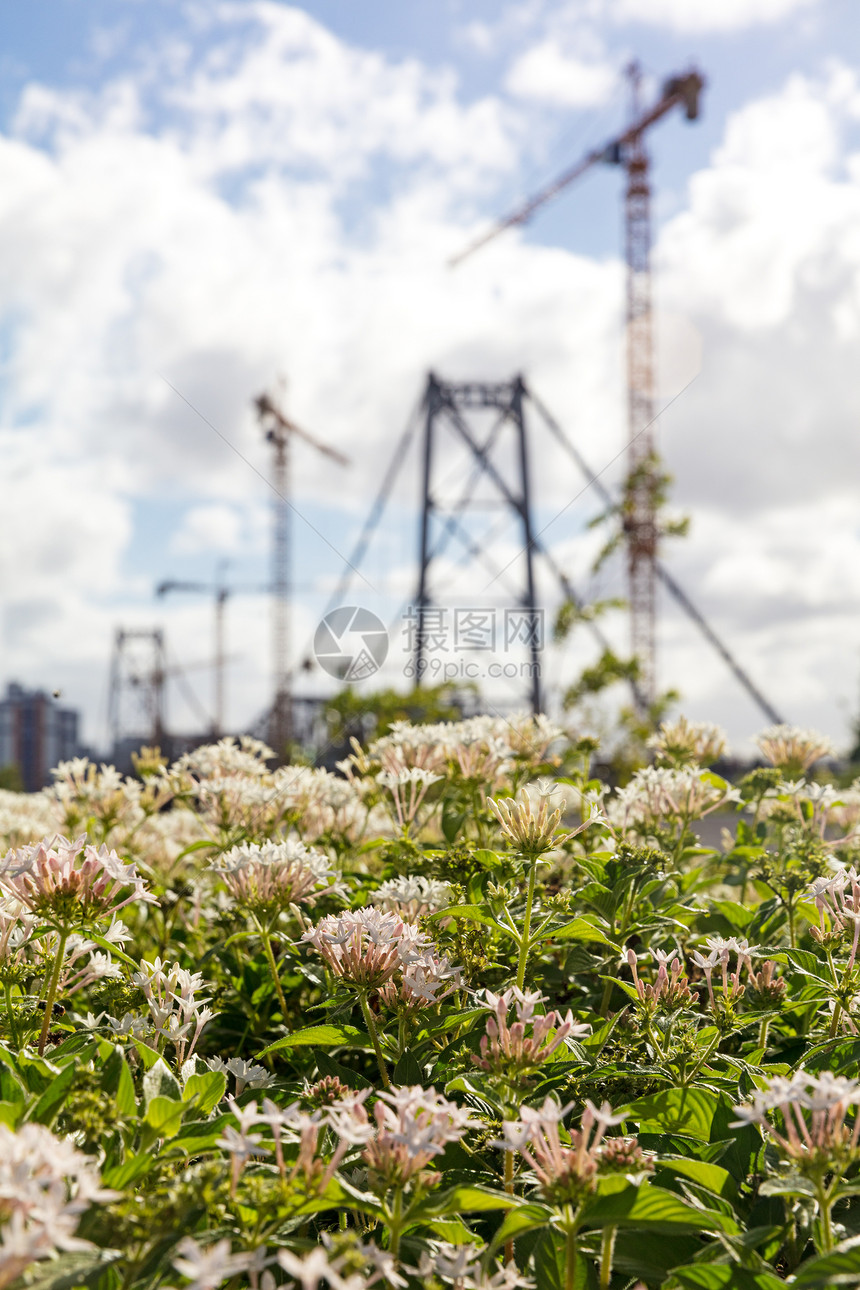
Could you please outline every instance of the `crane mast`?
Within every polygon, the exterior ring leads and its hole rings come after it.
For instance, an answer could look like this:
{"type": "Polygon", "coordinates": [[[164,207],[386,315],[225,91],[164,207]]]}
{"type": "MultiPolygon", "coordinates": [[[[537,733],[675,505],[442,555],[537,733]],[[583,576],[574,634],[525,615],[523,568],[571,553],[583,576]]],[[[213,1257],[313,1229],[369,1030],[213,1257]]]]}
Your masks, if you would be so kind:
{"type": "Polygon", "coordinates": [[[651,238],[649,160],[645,144],[645,132],[677,106],[681,106],[688,121],[698,119],[699,101],[705,79],[694,69],[665,80],[659,99],[645,111],[640,102],[641,70],[635,61],[627,68],[632,94],[631,122],[620,135],[588,153],[448,262],[453,267],[507,229],[527,222],[535,212],[599,163],[622,164],[626,170],[625,217],[627,376],[628,472],[622,515],[627,551],[631,646],[639,665],[639,680],[634,689],[636,707],[644,714],[656,696],[656,569],[658,529],[656,513],[657,475],[654,433],[654,344],[650,256],[651,238]]]}
{"type": "MultiPolygon", "coordinates": [[[[651,237],[649,160],[642,130],[636,132],[624,149],[623,160],[627,176],[625,199],[625,239],[627,270],[626,308],[628,447],[628,478],[624,521],[627,543],[631,652],[639,664],[640,706],[651,706],[656,696],[656,578],[657,530],[655,508],[654,348],[651,269],[651,237]]],[[[633,119],[640,117],[640,71],[635,63],[628,69],[631,82],[633,119]]]]}
{"type": "Polygon", "coordinates": [[[290,613],[291,591],[292,505],[289,498],[290,478],[291,437],[296,436],[304,440],[325,456],[343,465],[349,465],[349,459],[336,449],[314,438],[290,419],[266,392],[253,400],[267,440],[273,447],[272,487],[275,494],[272,557],[272,640],[274,696],[270,722],[269,742],[280,761],[287,754],[293,738],[293,714],[292,673],[290,667],[290,613]]]}

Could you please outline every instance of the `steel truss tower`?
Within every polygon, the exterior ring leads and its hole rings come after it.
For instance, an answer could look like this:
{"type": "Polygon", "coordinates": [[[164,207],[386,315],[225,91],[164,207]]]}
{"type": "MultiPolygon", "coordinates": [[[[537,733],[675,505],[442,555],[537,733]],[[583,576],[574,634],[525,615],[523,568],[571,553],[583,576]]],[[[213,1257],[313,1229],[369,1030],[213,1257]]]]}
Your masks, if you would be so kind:
{"type": "Polygon", "coordinates": [[[524,576],[515,607],[522,612],[522,622],[532,625],[524,641],[530,656],[529,699],[533,712],[541,711],[539,618],[536,601],[533,558],[536,548],[532,523],[526,427],[524,415],[525,386],[521,375],[508,382],[445,382],[430,373],[424,397],[424,431],[418,592],[416,597],[415,676],[420,684],[428,669],[428,612],[436,602],[429,582],[432,565],[450,534],[458,535],[473,557],[486,554],[461,524],[460,516],[473,504],[475,488],[482,477],[489,478],[499,496],[499,504],[519,519],[524,576]],[[473,473],[453,503],[444,496],[444,484],[438,479],[443,462],[444,445],[439,440],[447,430],[468,449],[475,461],[473,473]],[[490,454],[512,448],[517,482],[510,485],[490,454]],[[470,423],[470,414],[488,410],[497,414],[489,431],[470,423]]]}
{"type": "Polygon", "coordinates": [[[153,745],[165,748],[165,720],[164,699],[166,668],[164,634],[161,629],[117,628],[111,662],[108,710],[108,721],[113,747],[117,747],[123,738],[145,738],[153,745]]]}

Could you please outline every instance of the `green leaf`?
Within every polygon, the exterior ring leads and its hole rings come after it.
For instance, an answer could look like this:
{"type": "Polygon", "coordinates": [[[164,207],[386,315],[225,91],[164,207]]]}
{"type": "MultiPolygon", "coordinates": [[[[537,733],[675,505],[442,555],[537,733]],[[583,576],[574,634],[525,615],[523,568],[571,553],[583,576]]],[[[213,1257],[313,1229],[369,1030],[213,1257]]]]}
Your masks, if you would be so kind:
{"type": "Polygon", "coordinates": [[[206,1071],[208,1072],[193,1075],[188,1078],[182,1092],[183,1101],[187,1102],[196,1098],[196,1108],[204,1116],[209,1114],[219,1102],[224,1094],[227,1082],[226,1075],[220,1071],[206,1071]]]}
{"type": "Polygon", "coordinates": [[[412,1052],[407,1047],[404,1051],[394,1067],[393,1076],[393,1084],[401,1086],[423,1086],[425,1082],[425,1075],[420,1065],[412,1052]]]}
{"type": "Polygon", "coordinates": [[[731,1266],[710,1264],[681,1268],[673,1268],[671,1276],[680,1288],[692,1290],[785,1290],[785,1282],[771,1273],[762,1271],[754,1272],[736,1265],[731,1266]]]}
{"type": "Polygon", "coordinates": [[[637,1186],[628,1185],[618,1190],[599,1195],[586,1205],[582,1216],[583,1226],[601,1228],[607,1226],[640,1227],[669,1234],[680,1231],[715,1230],[736,1234],[739,1230],[734,1220],[715,1211],[693,1207],[682,1200],[674,1193],[648,1183],[637,1186]]]}
{"type": "Polygon", "coordinates": [[[146,1112],[145,1121],[156,1133],[158,1137],[167,1139],[172,1138],[177,1134],[181,1126],[183,1113],[187,1108],[187,1104],[162,1096],[155,1096],[148,1103],[146,1112]]]}
{"type": "Polygon", "coordinates": [[[120,947],[91,931],[87,933],[88,938],[94,942],[103,950],[115,958],[138,971],[140,967],[139,963],[124,952],[120,947]]]}
{"type": "Polygon", "coordinates": [[[660,1173],[666,1173],[687,1178],[695,1182],[716,1196],[734,1198],[737,1193],[737,1188],[734,1180],[727,1170],[718,1165],[695,1159],[664,1159],[657,1160],[657,1168],[660,1173]]]}
{"type": "Polygon", "coordinates": [[[608,939],[602,931],[584,918],[578,917],[556,929],[545,934],[553,940],[574,940],[604,944],[615,948],[614,942],[608,939]]]}
{"type": "Polygon", "coordinates": [[[421,1214],[440,1217],[465,1212],[486,1212],[504,1209],[508,1210],[520,1204],[518,1199],[509,1195],[478,1184],[465,1184],[453,1187],[429,1197],[420,1206],[421,1214]]]}
{"type": "Polygon", "coordinates": [[[118,1115],[122,1118],[132,1118],[138,1113],[132,1074],[125,1059],[123,1047],[116,1045],[105,1062],[101,1083],[102,1090],[113,1097],[118,1115]]]}
{"type": "Polygon", "coordinates": [[[28,1274],[26,1283],[29,1290],[75,1290],[81,1286],[91,1286],[103,1275],[110,1264],[122,1257],[118,1251],[106,1250],[69,1251],[43,1264],[34,1265],[28,1274]]]}
{"type": "Polygon", "coordinates": [[[4,1124],[13,1129],[16,1127],[24,1111],[24,1100],[15,1102],[5,1101],[0,1100],[0,1124],[4,1124]]]}
{"type": "Polygon", "coordinates": [[[373,1086],[370,1080],[358,1072],[344,1066],[322,1050],[314,1052],[314,1058],[320,1077],[338,1077],[342,1083],[353,1089],[369,1088],[373,1086]]]}
{"type": "Polygon", "coordinates": [[[164,1098],[181,1103],[182,1094],[180,1084],[163,1059],[159,1057],[143,1077],[143,1090],[144,1100],[146,1107],[156,1097],[164,1098]]]}
{"type": "Polygon", "coordinates": [[[554,1212],[550,1207],[535,1203],[521,1203],[507,1213],[489,1248],[489,1252],[493,1253],[500,1248],[508,1241],[538,1228],[549,1226],[554,1212]]]}
{"type": "Polygon", "coordinates": [[[803,1290],[812,1290],[819,1287],[823,1290],[830,1286],[855,1285],[860,1281],[860,1238],[856,1236],[840,1244],[835,1251],[808,1259],[797,1271],[794,1285],[803,1290]]]}
{"type": "Polygon", "coordinates": [[[718,1096],[702,1088],[672,1088],[637,1100],[624,1109],[629,1118],[639,1121],[641,1133],[660,1131],[685,1134],[705,1142],[710,1141],[712,1124],[721,1101],[718,1096]]]}
{"type": "Polygon", "coordinates": [[[75,1064],[71,1063],[62,1070],[43,1092],[31,1110],[27,1118],[33,1122],[49,1126],[64,1103],[74,1080],[77,1068],[75,1064]]]}
{"type": "Polygon", "coordinates": [[[436,919],[450,918],[482,924],[511,937],[511,931],[500,923],[480,905],[455,905],[434,912],[426,917],[436,919]]]}
{"type": "Polygon", "coordinates": [[[575,1250],[573,1275],[569,1280],[567,1276],[567,1253],[565,1237],[557,1232],[550,1230],[543,1232],[535,1245],[534,1258],[536,1290],[597,1290],[597,1279],[593,1263],[575,1250]]]}
{"type": "Polygon", "coordinates": [[[372,1045],[370,1038],[367,1034],[350,1025],[339,1026],[331,1024],[322,1024],[301,1030],[277,1040],[262,1051],[259,1056],[263,1057],[272,1053],[295,1047],[322,1045],[328,1045],[334,1047],[352,1047],[370,1049],[372,1045]]]}
{"type": "Polygon", "coordinates": [[[102,1175],[102,1184],[108,1188],[122,1190],[146,1175],[151,1169],[155,1162],[155,1157],[145,1150],[121,1164],[105,1171],[102,1175]]]}

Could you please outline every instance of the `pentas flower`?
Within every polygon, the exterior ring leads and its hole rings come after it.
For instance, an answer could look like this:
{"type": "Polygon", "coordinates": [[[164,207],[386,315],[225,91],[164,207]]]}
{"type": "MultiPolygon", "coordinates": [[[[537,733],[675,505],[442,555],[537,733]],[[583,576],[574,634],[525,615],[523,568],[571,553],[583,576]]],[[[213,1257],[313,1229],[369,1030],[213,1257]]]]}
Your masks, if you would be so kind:
{"type": "Polygon", "coordinates": [[[626,786],[617,790],[609,811],[611,822],[623,831],[646,834],[665,821],[677,823],[702,818],[728,803],[740,800],[739,790],[733,789],[695,767],[670,768],[649,766],[638,770],[626,786]]]}
{"type": "Polygon", "coordinates": [[[434,1257],[424,1252],[417,1271],[426,1282],[433,1273],[450,1283],[458,1290],[531,1290],[535,1283],[533,1279],[527,1276],[512,1262],[503,1268],[495,1268],[490,1272],[482,1266],[483,1251],[470,1245],[456,1246],[440,1242],[434,1257]]]}
{"type": "Polygon", "coordinates": [[[649,737],[646,745],[653,749],[659,759],[674,765],[691,764],[706,767],[711,765],[719,759],[725,749],[726,741],[725,732],[719,727],[710,723],[691,722],[683,715],[675,721],[662,723],[657,733],[649,737]]]}
{"type": "Polygon", "coordinates": [[[16,1132],[0,1122],[0,1287],[9,1286],[35,1260],[53,1256],[60,1250],[90,1249],[89,1243],[74,1236],[81,1216],[92,1204],[115,1199],[119,1194],[101,1188],[99,1172],[90,1159],[76,1149],[70,1140],[56,1137],[44,1126],[26,1123],[16,1132]]]}
{"type": "Polygon", "coordinates": [[[414,921],[426,914],[445,907],[451,903],[452,889],[448,883],[422,876],[404,875],[381,883],[374,893],[375,900],[386,909],[394,910],[414,921]]]}
{"type": "Polygon", "coordinates": [[[768,728],[757,737],[755,741],[769,762],[789,774],[797,775],[805,772],[819,759],[836,755],[831,739],[815,731],[802,729],[788,724],[780,724],[768,728]]]}
{"type": "Polygon", "coordinates": [[[392,796],[398,825],[404,830],[413,823],[430,787],[443,779],[443,776],[425,768],[414,766],[414,767],[380,771],[375,778],[380,786],[389,790],[392,796]]]}
{"type": "Polygon", "coordinates": [[[59,927],[69,929],[111,919],[121,908],[135,900],[158,903],[133,863],[122,862],[115,851],[87,844],[84,835],[74,841],[60,837],[51,845],[44,842],[8,853],[4,862],[4,871],[0,879],[0,890],[17,900],[39,918],[59,927]]]}
{"type": "Polygon", "coordinates": [[[172,1042],[176,1049],[177,1060],[180,1065],[191,1057],[204,1027],[215,1014],[208,1006],[208,998],[197,998],[197,993],[204,985],[203,974],[190,972],[175,962],[170,966],[157,957],[152,963],[141,959],[138,972],[132,975],[132,981],[144,994],[158,1038],[172,1042]]]}
{"type": "Polygon", "coordinates": [[[560,807],[550,814],[548,797],[542,797],[536,811],[531,800],[526,796],[521,802],[513,799],[488,799],[488,805],[500,823],[503,833],[514,845],[520,855],[529,858],[537,857],[549,851],[557,849],[592,825],[606,822],[597,807],[591,805],[589,818],[572,830],[557,837],[556,830],[560,827],[562,812],[560,807]]]}
{"type": "Polygon", "coordinates": [[[580,1128],[569,1132],[570,1144],[562,1143],[559,1127],[572,1105],[562,1106],[548,1096],[539,1110],[525,1106],[521,1108],[519,1120],[503,1121],[504,1139],[495,1144],[509,1151],[518,1151],[534,1171],[542,1194],[549,1202],[559,1205],[578,1205],[595,1187],[600,1173],[630,1172],[640,1175],[653,1167],[634,1138],[604,1143],[605,1129],[624,1120],[624,1115],[615,1115],[607,1102],[598,1108],[587,1100],[580,1128]]]}
{"type": "Polygon", "coordinates": [[[802,1069],[789,1078],[778,1076],[769,1080],[764,1088],[755,1090],[751,1103],[734,1107],[738,1117],[735,1125],[758,1124],[765,1130],[781,1154],[803,1173],[814,1175],[827,1171],[841,1172],[860,1155],[860,1114],[855,1114],[853,1126],[845,1122],[849,1108],[860,1103],[860,1081],[834,1075],[826,1070],[816,1077],[802,1069]],[[781,1115],[782,1131],[776,1127],[773,1116],[777,1110],[781,1115]]]}
{"type": "Polygon", "coordinates": [[[570,1036],[581,1037],[590,1032],[590,1025],[576,1023],[570,1010],[563,1018],[560,1012],[552,1011],[542,1015],[535,1014],[535,1008],[546,1000],[540,992],[524,992],[514,986],[500,995],[485,989],[484,1000],[491,1013],[486,1023],[486,1032],[480,1042],[480,1056],[472,1054],[472,1061],[485,1071],[502,1076],[524,1078],[538,1069],[570,1036]],[[509,1023],[508,1016],[513,1006],[517,1018],[509,1023]]]}
{"type": "Polygon", "coordinates": [[[667,954],[660,950],[651,950],[651,954],[658,966],[657,977],[653,984],[644,984],[638,976],[638,960],[635,950],[630,948],[621,962],[626,962],[631,970],[634,984],[641,1003],[650,1009],[661,1008],[669,1011],[690,1005],[693,1001],[687,976],[683,972],[683,964],[676,948],[667,954]]]}
{"type": "Polygon", "coordinates": [[[398,914],[369,906],[358,910],[328,915],[314,928],[308,929],[300,939],[310,942],[318,951],[336,977],[362,990],[377,989],[391,979],[399,969],[419,959],[424,952],[435,949],[430,939],[398,914]]]}
{"type": "Polygon", "coordinates": [[[177,1246],[177,1254],[172,1260],[172,1265],[189,1283],[184,1290],[214,1290],[225,1281],[248,1269],[251,1256],[245,1252],[232,1254],[230,1238],[224,1238],[205,1248],[198,1243],[194,1237],[183,1237],[177,1246]]]}
{"type": "Polygon", "coordinates": [[[706,956],[697,951],[692,951],[691,955],[695,965],[700,968],[705,976],[711,1009],[715,1011],[717,1006],[713,985],[713,971],[719,966],[721,973],[722,998],[724,1003],[731,1003],[741,998],[745,992],[745,987],[741,982],[741,974],[745,966],[748,976],[752,978],[752,958],[760,954],[759,946],[752,946],[744,939],[715,936],[707,938],[705,943],[710,953],[706,956]],[[733,972],[728,971],[732,952],[737,955],[736,964],[733,972]]]}
{"type": "MultiPolygon", "coordinates": [[[[478,1126],[469,1113],[433,1090],[414,1086],[397,1088],[380,1093],[373,1109],[375,1133],[366,1118],[363,1107],[357,1107],[352,1116],[352,1122],[360,1133],[362,1112],[370,1130],[362,1155],[368,1169],[369,1181],[374,1190],[385,1190],[392,1187],[401,1188],[421,1179],[425,1171],[435,1157],[441,1154],[448,1143],[460,1140],[468,1128],[478,1126]]],[[[345,1132],[341,1103],[329,1109],[328,1114],[337,1132],[345,1132]]]]}
{"type": "Polygon", "coordinates": [[[319,851],[310,850],[301,841],[289,840],[279,843],[254,844],[244,843],[233,848],[211,864],[210,869],[221,877],[231,895],[238,904],[259,913],[269,914],[276,913],[294,903],[312,904],[317,897],[332,890],[335,875],[328,858],[319,851]]]}
{"type": "Polygon", "coordinates": [[[854,867],[842,870],[834,876],[817,878],[812,885],[810,893],[819,912],[819,926],[810,928],[811,936],[821,944],[830,945],[841,940],[846,930],[852,934],[852,944],[847,967],[849,972],[855,963],[860,935],[860,877],[854,867]],[[829,916],[831,927],[829,931],[826,925],[825,914],[829,916]]]}
{"type": "Polygon", "coordinates": [[[461,987],[463,983],[462,969],[454,964],[445,956],[440,956],[431,948],[412,958],[403,966],[400,981],[390,980],[379,991],[380,1001],[395,1011],[408,1012],[437,1004],[461,987]]]}

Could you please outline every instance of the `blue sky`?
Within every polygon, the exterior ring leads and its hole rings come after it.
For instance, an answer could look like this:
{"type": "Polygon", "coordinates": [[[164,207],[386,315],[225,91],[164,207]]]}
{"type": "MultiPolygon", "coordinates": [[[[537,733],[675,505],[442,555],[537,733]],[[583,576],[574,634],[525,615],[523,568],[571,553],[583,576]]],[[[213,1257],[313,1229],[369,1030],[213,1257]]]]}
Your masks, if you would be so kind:
{"type": "MultiPolygon", "coordinates": [[[[257,586],[268,577],[269,465],[250,400],[283,376],[291,415],[354,459],[341,475],[308,447],[296,451],[295,494],[296,650],[307,642],[348,551],[430,366],[449,377],[506,379],[520,369],[598,468],[624,446],[620,173],[602,169],[453,274],[444,262],[492,219],[616,130],[627,112],[623,68],[634,54],[644,64],[649,98],[665,75],[697,62],[708,80],[700,122],[669,118],[651,134],[662,401],[692,383],[660,420],[660,440],[692,533],[665,558],[782,712],[844,741],[858,698],[860,399],[854,378],[860,317],[860,28],[852,0],[516,0],[512,3],[199,3],[194,0],[35,0],[0,16],[0,457],[9,486],[0,521],[2,679],[59,689],[85,713],[88,738],[100,742],[109,651],[116,625],[163,624],[175,659],[201,659],[210,647],[211,604],[205,596],[154,601],[153,586],[167,576],[210,581],[221,559],[237,587],[257,586]]],[[[581,483],[536,429],[532,443],[539,515],[559,560],[584,590],[604,595],[624,592],[621,563],[592,580],[594,498],[568,505],[581,483]]],[[[739,746],[760,726],[760,715],[669,605],[661,615],[660,680],[679,686],[689,714],[723,721],[739,746]]],[[[415,585],[417,462],[412,458],[369,559],[363,597],[384,616],[393,614],[415,585]]],[[[229,719],[238,728],[264,706],[270,682],[266,599],[249,592],[230,605],[229,719]]],[[[586,641],[545,659],[551,697],[590,656],[586,641]]],[[[477,588],[475,571],[454,564],[440,568],[440,591],[464,604],[477,588]]],[[[513,529],[495,540],[498,565],[517,553],[513,529]]],[[[178,693],[169,700],[177,727],[194,721],[178,693]]],[[[394,649],[384,680],[396,683],[404,662],[394,649]]],[[[203,670],[192,681],[204,705],[211,683],[203,670]]],[[[607,628],[624,645],[622,616],[607,628]]],[[[541,574],[548,606],[558,593],[541,574]]]]}

